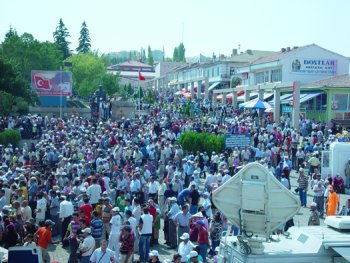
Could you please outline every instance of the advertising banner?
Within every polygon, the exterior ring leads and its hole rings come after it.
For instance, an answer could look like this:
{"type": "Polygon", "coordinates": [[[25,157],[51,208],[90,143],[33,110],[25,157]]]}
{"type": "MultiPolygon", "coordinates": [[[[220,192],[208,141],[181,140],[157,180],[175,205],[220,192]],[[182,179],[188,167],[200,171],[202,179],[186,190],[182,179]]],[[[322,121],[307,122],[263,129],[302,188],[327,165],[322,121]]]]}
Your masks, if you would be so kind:
{"type": "Polygon", "coordinates": [[[337,73],[337,60],[333,59],[317,59],[301,58],[297,58],[292,60],[291,61],[291,71],[292,73],[301,74],[306,74],[325,75],[336,75],[337,73]]]}
{"type": "Polygon", "coordinates": [[[68,71],[38,71],[36,70],[31,72],[31,84],[32,90],[40,96],[71,96],[72,90],[72,73],[68,71]]]}

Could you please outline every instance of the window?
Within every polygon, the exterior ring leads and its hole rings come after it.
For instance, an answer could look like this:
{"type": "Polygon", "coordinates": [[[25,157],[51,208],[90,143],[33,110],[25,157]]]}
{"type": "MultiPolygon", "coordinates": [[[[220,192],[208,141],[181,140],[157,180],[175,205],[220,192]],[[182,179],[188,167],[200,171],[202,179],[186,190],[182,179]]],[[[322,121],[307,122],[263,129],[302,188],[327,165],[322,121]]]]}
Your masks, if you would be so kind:
{"type": "Polygon", "coordinates": [[[269,71],[262,71],[264,72],[259,72],[255,74],[255,78],[256,84],[260,84],[262,83],[269,82],[269,71]]]}
{"type": "Polygon", "coordinates": [[[216,74],[217,72],[216,76],[219,76],[220,74],[220,67],[217,67],[217,71],[216,74]]]}
{"type": "Polygon", "coordinates": [[[276,70],[272,70],[271,73],[271,82],[277,82],[282,81],[282,70],[280,69],[274,69],[276,70]]]}

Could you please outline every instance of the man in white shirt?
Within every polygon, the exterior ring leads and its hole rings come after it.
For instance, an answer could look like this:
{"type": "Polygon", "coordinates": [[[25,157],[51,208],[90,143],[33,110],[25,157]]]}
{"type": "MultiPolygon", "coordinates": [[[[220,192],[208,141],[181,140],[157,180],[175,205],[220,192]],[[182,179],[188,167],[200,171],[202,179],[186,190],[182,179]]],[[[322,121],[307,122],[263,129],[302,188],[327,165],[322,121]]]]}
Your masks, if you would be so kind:
{"type": "MultiPolygon", "coordinates": [[[[111,227],[111,231],[109,237],[109,243],[108,248],[112,250],[113,251],[118,251],[119,253],[119,249],[120,245],[119,242],[120,228],[122,224],[122,218],[120,214],[119,215],[120,210],[119,207],[114,207],[112,210],[112,217],[110,221],[111,227]]],[[[118,263],[118,258],[117,261],[118,263]]]]}
{"type": "Polygon", "coordinates": [[[223,184],[231,178],[230,173],[229,175],[229,171],[230,170],[226,169],[225,168],[224,173],[225,174],[222,179],[222,184],[223,184]]]}
{"type": "Polygon", "coordinates": [[[91,256],[90,259],[91,263],[115,263],[115,255],[113,251],[108,248],[107,249],[108,243],[105,239],[101,244],[101,247],[95,250],[91,256]]]}
{"type": "Polygon", "coordinates": [[[22,209],[21,207],[22,212],[22,216],[23,222],[25,222],[32,218],[32,210],[30,206],[29,207],[28,202],[27,200],[23,200],[22,205],[22,209]]]}
{"type": "Polygon", "coordinates": [[[59,199],[60,203],[60,206],[59,217],[62,222],[61,235],[62,241],[63,243],[63,240],[66,235],[67,229],[69,224],[71,220],[72,215],[74,212],[74,207],[72,203],[68,201],[67,201],[65,196],[61,196],[59,199]]]}
{"type": "Polygon", "coordinates": [[[190,237],[188,233],[183,233],[181,237],[180,235],[181,244],[180,242],[178,249],[178,252],[181,256],[181,262],[183,263],[187,262],[187,257],[190,253],[192,250],[194,246],[192,242],[190,241],[189,240],[190,237]]]}
{"type": "Polygon", "coordinates": [[[40,221],[44,221],[45,219],[45,215],[47,208],[47,200],[44,198],[43,193],[38,193],[37,198],[38,198],[35,212],[36,214],[36,221],[37,225],[40,221]]]}
{"type": "Polygon", "coordinates": [[[143,210],[143,214],[140,219],[139,226],[140,235],[139,248],[140,259],[138,259],[142,262],[148,262],[149,258],[150,246],[150,242],[152,235],[153,216],[149,214],[149,210],[146,206],[143,210]]]}
{"type": "Polygon", "coordinates": [[[80,262],[81,263],[88,263],[90,262],[90,258],[93,253],[95,249],[95,241],[93,237],[91,235],[91,230],[90,228],[86,228],[82,230],[84,237],[84,238],[83,242],[80,243],[79,248],[82,256],[80,262]]]}
{"type": "Polygon", "coordinates": [[[151,199],[156,200],[157,195],[159,187],[158,183],[155,181],[153,176],[150,177],[150,182],[148,183],[149,197],[149,198],[153,198],[151,199]]]}
{"type": "Polygon", "coordinates": [[[90,186],[88,188],[86,192],[89,197],[90,201],[90,203],[95,209],[95,207],[98,202],[98,201],[101,197],[102,191],[101,186],[96,182],[98,182],[97,178],[94,178],[93,180],[93,184],[90,186]]]}
{"type": "Polygon", "coordinates": [[[136,193],[137,192],[141,189],[141,185],[140,181],[137,176],[140,174],[137,172],[135,172],[133,176],[133,178],[131,182],[130,183],[130,188],[131,198],[132,200],[136,193]]]}

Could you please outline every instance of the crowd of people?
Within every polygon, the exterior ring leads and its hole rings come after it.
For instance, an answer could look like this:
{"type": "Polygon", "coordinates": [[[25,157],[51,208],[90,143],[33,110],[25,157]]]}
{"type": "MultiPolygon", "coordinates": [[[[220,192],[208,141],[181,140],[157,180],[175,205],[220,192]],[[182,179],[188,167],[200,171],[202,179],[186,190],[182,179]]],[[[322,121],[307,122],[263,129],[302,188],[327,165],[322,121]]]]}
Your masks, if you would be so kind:
{"type": "MultiPolygon", "coordinates": [[[[211,194],[215,189],[228,180],[246,163],[257,161],[266,167],[284,186],[291,190],[290,175],[293,170],[299,173],[297,190],[303,207],[307,205],[307,190],[315,192],[309,224],[317,224],[317,216],[333,215],[339,211],[339,193],[350,187],[350,163],[345,165],[346,182],[338,175],[322,180],[320,174],[320,154],[332,142],[339,139],[338,132],[312,120],[301,119],[298,127],[291,127],[290,118],[283,115],[278,126],[267,116],[259,118],[257,114],[239,112],[223,107],[206,107],[194,104],[192,113],[188,116],[181,111],[186,105],[176,103],[152,108],[149,115],[133,119],[95,121],[76,116],[62,119],[55,116],[51,118],[35,115],[1,118],[1,129],[20,129],[24,137],[37,139],[34,143],[18,148],[7,145],[0,145],[1,166],[0,177],[0,208],[1,212],[0,243],[6,248],[18,245],[41,247],[44,263],[51,262],[48,251],[50,243],[69,248],[69,263],[92,262],[96,263],[113,262],[160,262],[159,253],[154,248],[161,243],[178,252],[169,261],[178,262],[207,262],[208,257],[216,261],[220,239],[224,231],[237,236],[238,228],[230,224],[211,201],[211,194]],[[246,134],[251,135],[251,146],[242,148],[237,147],[220,152],[185,152],[177,142],[181,133],[190,130],[198,132],[246,134]],[[160,240],[160,231],[164,231],[164,240],[160,240]]],[[[342,141],[348,141],[347,133],[341,133],[342,141]]],[[[292,221],[283,227],[288,228],[292,221]]]]}

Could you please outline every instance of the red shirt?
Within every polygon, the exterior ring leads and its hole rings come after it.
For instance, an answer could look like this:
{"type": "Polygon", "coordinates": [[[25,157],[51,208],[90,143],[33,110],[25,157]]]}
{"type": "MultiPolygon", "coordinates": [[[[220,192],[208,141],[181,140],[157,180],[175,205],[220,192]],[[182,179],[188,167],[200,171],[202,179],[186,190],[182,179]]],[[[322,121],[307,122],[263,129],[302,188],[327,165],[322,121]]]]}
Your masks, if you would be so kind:
{"type": "Polygon", "coordinates": [[[156,208],[155,207],[151,205],[150,207],[149,205],[149,214],[152,215],[153,219],[153,221],[155,221],[157,216],[156,208]]]}
{"type": "Polygon", "coordinates": [[[199,245],[204,244],[209,244],[208,236],[208,232],[206,228],[203,226],[201,226],[198,230],[198,239],[197,241],[199,245]]]}
{"type": "Polygon", "coordinates": [[[38,246],[43,248],[46,249],[47,249],[49,244],[51,241],[52,235],[51,230],[45,227],[40,227],[35,234],[39,236],[37,243],[38,246]]]}
{"type": "Polygon", "coordinates": [[[84,215],[90,218],[91,216],[91,212],[92,214],[93,209],[91,205],[92,204],[84,204],[80,206],[79,209],[80,210],[84,211],[84,215]]]}

